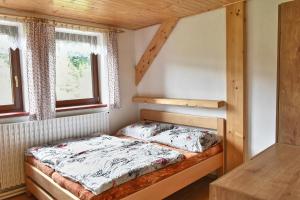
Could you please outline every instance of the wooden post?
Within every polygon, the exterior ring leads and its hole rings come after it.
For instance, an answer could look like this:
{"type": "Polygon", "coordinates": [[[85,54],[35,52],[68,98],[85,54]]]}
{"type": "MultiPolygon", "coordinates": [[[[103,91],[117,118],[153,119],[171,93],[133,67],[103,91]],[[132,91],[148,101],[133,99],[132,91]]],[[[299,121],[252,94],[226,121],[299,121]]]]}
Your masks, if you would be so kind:
{"type": "Polygon", "coordinates": [[[176,25],[178,21],[177,17],[176,19],[172,19],[162,23],[159,29],[150,43],[148,47],[144,53],[136,67],[136,72],[135,70],[136,76],[135,75],[136,80],[136,84],[137,86],[150,66],[168,38],[170,34],[176,25]]]}
{"type": "Polygon", "coordinates": [[[226,154],[227,171],[229,171],[242,163],[247,155],[247,137],[246,130],[247,126],[246,117],[246,62],[246,46],[245,17],[246,19],[245,10],[246,1],[233,4],[226,7],[227,42],[227,127],[227,156],[226,154]]]}
{"type": "Polygon", "coordinates": [[[277,102],[277,139],[278,143],[281,143],[295,145],[300,145],[300,123],[298,122],[300,115],[300,109],[299,105],[300,97],[300,84],[299,79],[300,67],[300,25],[299,21],[300,13],[300,1],[290,1],[280,5],[279,10],[279,42],[278,73],[278,88],[277,92],[278,96],[277,102]]]}

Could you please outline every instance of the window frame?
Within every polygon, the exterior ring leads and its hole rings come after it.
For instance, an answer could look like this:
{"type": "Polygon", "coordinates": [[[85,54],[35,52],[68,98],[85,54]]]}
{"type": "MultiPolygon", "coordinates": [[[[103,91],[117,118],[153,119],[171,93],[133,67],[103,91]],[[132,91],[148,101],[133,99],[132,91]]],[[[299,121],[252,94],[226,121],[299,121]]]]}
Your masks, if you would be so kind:
{"type": "Polygon", "coordinates": [[[23,112],[24,112],[23,98],[22,81],[21,68],[20,51],[18,47],[14,51],[11,47],[10,49],[10,56],[11,70],[12,90],[13,100],[14,104],[4,105],[0,105],[0,114],[6,113],[23,112]]]}
{"type": "Polygon", "coordinates": [[[72,107],[90,105],[97,104],[101,104],[100,92],[99,75],[99,68],[98,55],[93,53],[91,53],[90,57],[91,61],[92,75],[91,73],[92,78],[93,98],[78,99],[68,100],[56,100],[56,108],[72,107]]]}

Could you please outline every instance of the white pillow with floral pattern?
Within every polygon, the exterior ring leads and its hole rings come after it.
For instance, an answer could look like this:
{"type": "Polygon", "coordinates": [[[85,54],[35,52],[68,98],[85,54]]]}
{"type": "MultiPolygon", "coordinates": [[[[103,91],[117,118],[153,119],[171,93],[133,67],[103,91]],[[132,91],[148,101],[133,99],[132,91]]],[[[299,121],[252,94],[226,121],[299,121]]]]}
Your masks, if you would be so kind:
{"type": "Polygon", "coordinates": [[[162,132],[150,138],[149,141],[164,144],[173,147],[185,150],[192,152],[202,152],[213,146],[219,142],[220,142],[220,138],[218,136],[216,131],[208,129],[190,127],[182,126],[175,126],[173,129],[162,132]]]}
{"type": "Polygon", "coordinates": [[[118,131],[117,135],[123,135],[133,137],[138,139],[147,140],[151,137],[161,132],[172,129],[175,126],[172,124],[155,122],[151,121],[139,121],[139,122],[129,125],[122,129],[118,131]]]}

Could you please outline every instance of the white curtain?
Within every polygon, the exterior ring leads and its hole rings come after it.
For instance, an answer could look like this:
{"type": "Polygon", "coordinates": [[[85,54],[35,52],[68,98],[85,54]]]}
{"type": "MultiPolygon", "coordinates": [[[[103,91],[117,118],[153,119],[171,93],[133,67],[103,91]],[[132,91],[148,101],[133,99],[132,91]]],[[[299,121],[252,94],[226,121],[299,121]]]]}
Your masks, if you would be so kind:
{"type": "Polygon", "coordinates": [[[0,33],[1,35],[5,35],[7,40],[7,41],[4,42],[11,44],[9,45],[14,51],[17,48],[19,48],[18,32],[18,28],[17,26],[5,25],[0,25],[0,33]]]}
{"type": "Polygon", "coordinates": [[[106,34],[107,56],[108,85],[109,89],[109,102],[110,108],[114,108],[115,109],[120,108],[120,98],[119,77],[119,67],[118,52],[118,48],[117,33],[115,32],[110,32],[106,34]]]}
{"type": "Polygon", "coordinates": [[[29,90],[29,106],[30,118],[33,120],[42,120],[51,118],[55,117],[56,100],[55,95],[55,29],[54,25],[50,24],[45,20],[33,20],[26,23],[26,61],[28,74],[27,74],[29,90]]]}
{"type": "Polygon", "coordinates": [[[74,47],[79,46],[80,46],[80,48],[75,50],[78,51],[90,53],[99,54],[100,52],[97,36],[93,35],[84,34],[72,33],[65,32],[61,31],[56,31],[56,40],[57,46],[61,46],[66,44],[67,41],[69,45],[74,45],[74,47]]]}

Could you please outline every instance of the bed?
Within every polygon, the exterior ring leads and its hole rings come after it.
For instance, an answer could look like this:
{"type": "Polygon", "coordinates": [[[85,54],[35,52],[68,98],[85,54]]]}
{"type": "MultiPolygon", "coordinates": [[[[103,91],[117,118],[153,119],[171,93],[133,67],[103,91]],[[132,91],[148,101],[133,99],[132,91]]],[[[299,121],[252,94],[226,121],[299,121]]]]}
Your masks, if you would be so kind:
{"type": "Polygon", "coordinates": [[[79,184],[71,181],[61,176],[57,173],[52,171],[37,160],[28,158],[25,164],[26,184],[28,192],[33,195],[38,199],[77,199],[91,200],[124,199],[128,200],[135,199],[162,199],[168,196],[201,178],[217,170],[220,175],[224,172],[225,161],[224,157],[225,143],[224,119],[211,117],[207,118],[196,116],[150,110],[141,110],[140,116],[141,120],[147,120],[199,127],[213,129],[217,130],[218,134],[223,139],[221,143],[201,153],[193,153],[178,149],[174,149],[180,152],[185,156],[184,160],[153,172],[141,176],[104,192],[99,195],[94,195],[90,192],[86,190],[79,184]]]}

